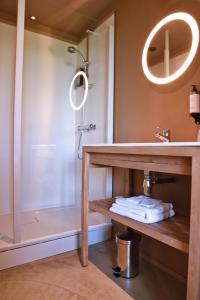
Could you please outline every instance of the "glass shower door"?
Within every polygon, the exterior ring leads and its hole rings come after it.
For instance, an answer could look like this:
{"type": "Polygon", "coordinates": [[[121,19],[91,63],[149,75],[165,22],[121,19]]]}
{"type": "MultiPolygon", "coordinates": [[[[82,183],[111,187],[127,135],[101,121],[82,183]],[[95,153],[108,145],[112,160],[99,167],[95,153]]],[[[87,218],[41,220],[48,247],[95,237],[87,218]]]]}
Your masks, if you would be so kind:
{"type": "Polygon", "coordinates": [[[6,247],[13,242],[13,169],[13,117],[14,95],[14,85],[15,63],[16,35],[16,25],[17,5],[17,1],[4,1],[0,6],[0,13],[10,18],[13,21],[8,22],[5,16],[5,20],[1,19],[0,26],[0,250],[6,247]],[[10,4],[12,7],[12,16],[7,14],[10,4]]]}

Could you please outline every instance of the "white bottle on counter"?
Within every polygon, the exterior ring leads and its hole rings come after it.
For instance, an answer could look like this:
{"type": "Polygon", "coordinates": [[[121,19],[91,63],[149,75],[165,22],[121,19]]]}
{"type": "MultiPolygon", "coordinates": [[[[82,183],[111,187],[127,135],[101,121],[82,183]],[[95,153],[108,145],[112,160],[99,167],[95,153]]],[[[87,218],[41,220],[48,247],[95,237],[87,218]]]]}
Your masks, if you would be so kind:
{"type": "Polygon", "coordinates": [[[197,89],[196,85],[192,85],[192,89],[190,93],[190,115],[194,117],[195,119],[196,115],[196,114],[200,114],[200,95],[198,90],[197,89]]]}

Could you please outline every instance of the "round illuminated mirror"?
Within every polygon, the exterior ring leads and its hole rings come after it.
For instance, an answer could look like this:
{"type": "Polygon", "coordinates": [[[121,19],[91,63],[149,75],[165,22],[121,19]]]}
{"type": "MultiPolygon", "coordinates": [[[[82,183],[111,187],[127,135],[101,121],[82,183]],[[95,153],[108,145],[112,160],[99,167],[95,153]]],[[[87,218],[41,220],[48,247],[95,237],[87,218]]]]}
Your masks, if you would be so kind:
{"type": "Polygon", "coordinates": [[[82,71],[78,71],[74,76],[71,82],[69,92],[69,97],[71,108],[76,111],[80,110],[85,105],[88,95],[88,85],[89,87],[88,79],[86,73],[82,71]],[[79,105],[77,105],[74,103],[73,96],[74,84],[77,78],[79,77],[82,76],[84,80],[85,84],[84,85],[84,94],[79,105]]]}
{"type": "Polygon", "coordinates": [[[197,23],[191,15],[179,12],[170,15],[161,20],[154,28],[151,32],[144,46],[142,58],[142,64],[143,70],[147,78],[152,82],[158,84],[165,84],[174,81],[184,73],[191,63],[195,55],[198,48],[199,38],[199,31],[197,23]]]}

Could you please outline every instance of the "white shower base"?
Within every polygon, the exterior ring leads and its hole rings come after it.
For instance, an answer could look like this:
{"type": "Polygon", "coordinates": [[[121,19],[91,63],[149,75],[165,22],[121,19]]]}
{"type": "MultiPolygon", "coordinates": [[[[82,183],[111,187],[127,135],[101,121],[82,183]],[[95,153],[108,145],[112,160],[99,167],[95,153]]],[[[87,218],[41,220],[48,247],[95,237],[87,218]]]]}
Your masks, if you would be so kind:
{"type": "MultiPolygon", "coordinates": [[[[60,208],[51,208],[21,213],[21,242],[17,244],[12,244],[12,215],[0,215],[0,269],[3,269],[42,258],[76,249],[80,247],[80,207],[76,206],[68,206],[60,208]]],[[[111,234],[111,224],[106,220],[104,216],[94,212],[89,213],[89,244],[93,244],[110,238],[111,234]]]]}

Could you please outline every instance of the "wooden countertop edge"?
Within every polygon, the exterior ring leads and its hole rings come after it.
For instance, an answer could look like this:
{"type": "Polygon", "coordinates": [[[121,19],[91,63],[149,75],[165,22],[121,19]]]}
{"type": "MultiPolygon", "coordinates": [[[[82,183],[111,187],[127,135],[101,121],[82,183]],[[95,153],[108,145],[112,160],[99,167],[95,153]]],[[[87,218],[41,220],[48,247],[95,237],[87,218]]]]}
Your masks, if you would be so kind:
{"type": "Polygon", "coordinates": [[[83,152],[86,153],[97,153],[118,154],[122,154],[143,155],[149,155],[168,156],[186,157],[199,156],[200,154],[200,147],[198,146],[162,146],[130,146],[97,146],[93,145],[95,146],[83,146],[83,152]]]}

